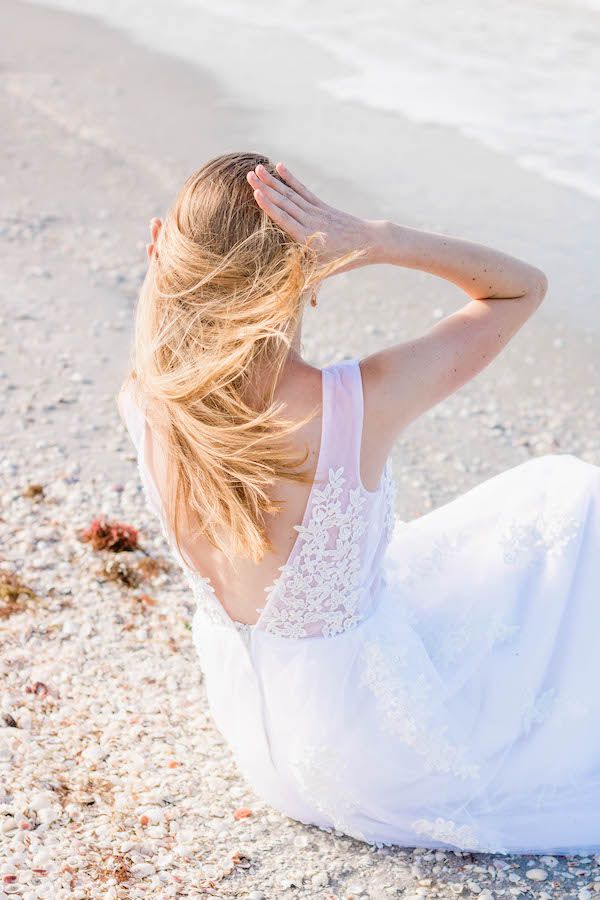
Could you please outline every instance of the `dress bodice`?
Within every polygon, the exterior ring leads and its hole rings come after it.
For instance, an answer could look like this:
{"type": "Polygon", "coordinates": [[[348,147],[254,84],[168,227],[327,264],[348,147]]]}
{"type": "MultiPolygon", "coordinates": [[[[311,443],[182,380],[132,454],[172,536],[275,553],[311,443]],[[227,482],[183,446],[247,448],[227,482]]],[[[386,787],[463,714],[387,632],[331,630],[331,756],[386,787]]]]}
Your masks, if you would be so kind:
{"type": "Polygon", "coordinates": [[[255,625],[245,625],[230,618],[216,594],[209,578],[191,568],[176,550],[166,527],[158,489],[145,462],[145,431],[147,420],[130,393],[126,392],[121,406],[128,429],[136,448],[140,475],[148,503],[161,521],[163,534],[194,592],[199,616],[210,624],[236,628],[246,638],[256,629],[286,638],[330,637],[349,629],[367,617],[376,601],[378,584],[384,579],[381,564],[385,549],[393,531],[395,487],[389,458],[376,490],[366,490],[360,476],[360,457],[364,411],[362,378],[358,359],[354,358],[323,368],[322,373],[322,418],[320,446],[314,480],[308,498],[302,522],[294,527],[298,534],[287,560],[280,566],[278,576],[265,589],[265,603],[257,608],[259,618],[255,625]]]}
{"type": "Polygon", "coordinates": [[[286,563],[280,567],[280,575],[266,590],[266,599],[257,627],[270,633],[292,638],[315,637],[331,637],[352,627],[368,615],[377,593],[377,581],[382,578],[380,563],[392,531],[394,486],[389,459],[386,464],[378,488],[372,492],[363,486],[360,475],[360,455],[362,436],[363,408],[362,378],[358,360],[352,359],[323,369],[323,410],[321,443],[315,476],[302,523],[296,527],[298,536],[286,563]]]}

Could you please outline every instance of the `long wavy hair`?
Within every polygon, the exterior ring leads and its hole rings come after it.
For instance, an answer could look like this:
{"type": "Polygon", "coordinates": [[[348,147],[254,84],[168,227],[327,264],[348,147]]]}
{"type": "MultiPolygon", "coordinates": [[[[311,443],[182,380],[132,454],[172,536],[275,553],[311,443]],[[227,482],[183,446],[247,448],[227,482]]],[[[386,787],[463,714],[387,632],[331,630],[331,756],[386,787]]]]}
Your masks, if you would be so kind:
{"type": "Polygon", "coordinates": [[[309,476],[302,468],[309,454],[295,450],[287,439],[315,415],[315,409],[303,420],[289,421],[282,413],[285,404],[274,402],[274,393],[309,291],[314,290],[320,281],[365,251],[356,250],[324,265],[318,261],[318,247],[323,234],[317,231],[301,244],[291,239],[257,204],[245,175],[260,163],[277,179],[282,180],[268,157],[254,153],[229,153],[210,160],[186,180],[163,222],[136,307],[131,369],[126,380],[133,388],[165,455],[167,476],[161,492],[167,528],[183,555],[182,536],[202,535],[231,560],[238,555],[259,562],[272,547],[265,530],[264,515],[279,511],[281,503],[269,497],[269,487],[279,478],[308,482],[309,476]]]}

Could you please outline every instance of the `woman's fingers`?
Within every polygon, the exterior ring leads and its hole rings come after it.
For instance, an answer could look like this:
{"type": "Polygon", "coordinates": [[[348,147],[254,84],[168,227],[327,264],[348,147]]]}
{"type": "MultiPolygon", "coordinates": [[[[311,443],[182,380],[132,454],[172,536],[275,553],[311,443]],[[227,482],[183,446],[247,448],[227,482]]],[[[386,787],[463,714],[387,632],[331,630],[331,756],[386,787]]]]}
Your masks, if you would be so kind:
{"type": "Polygon", "coordinates": [[[283,165],[280,161],[275,167],[278,173],[291,188],[306,201],[313,205],[320,205],[321,201],[283,165]]]}
{"type": "Polygon", "coordinates": [[[272,203],[285,211],[288,215],[296,220],[301,226],[306,223],[307,216],[306,211],[295,203],[295,201],[282,192],[273,188],[266,184],[263,180],[258,178],[256,172],[252,171],[247,174],[247,179],[254,190],[260,190],[272,203]]]}
{"type": "Polygon", "coordinates": [[[267,196],[263,188],[254,190],[254,196],[257,203],[269,216],[278,225],[295,240],[299,242],[303,241],[307,235],[307,231],[296,219],[291,216],[282,208],[273,202],[270,196],[267,196]]]}
{"type": "Polygon", "coordinates": [[[274,177],[263,165],[259,164],[254,170],[259,179],[265,184],[288,199],[301,209],[310,209],[311,204],[304,199],[292,186],[284,183],[279,179],[274,177]]]}

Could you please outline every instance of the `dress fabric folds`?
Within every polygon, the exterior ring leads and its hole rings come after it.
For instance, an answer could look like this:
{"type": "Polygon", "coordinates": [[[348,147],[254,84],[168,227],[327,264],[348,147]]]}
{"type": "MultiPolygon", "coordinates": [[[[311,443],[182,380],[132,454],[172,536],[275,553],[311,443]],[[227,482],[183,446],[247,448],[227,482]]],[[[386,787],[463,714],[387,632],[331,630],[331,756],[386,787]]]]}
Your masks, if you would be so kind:
{"type": "MultiPolygon", "coordinates": [[[[226,613],[207,578],[191,570],[173,549],[197,600],[192,629],[214,721],[229,745],[246,780],[273,807],[302,822],[341,832],[370,843],[502,853],[584,854],[600,850],[600,468],[569,453],[536,456],[494,476],[421,517],[405,522],[394,516],[395,487],[389,459],[377,490],[369,492],[359,478],[364,396],[358,359],[350,359],[324,368],[322,438],[315,479],[293,550],[266,594],[255,626],[237,624],[226,613]]],[[[145,415],[126,393],[123,405],[148,503],[164,525],[158,492],[144,461],[145,415]]]]}

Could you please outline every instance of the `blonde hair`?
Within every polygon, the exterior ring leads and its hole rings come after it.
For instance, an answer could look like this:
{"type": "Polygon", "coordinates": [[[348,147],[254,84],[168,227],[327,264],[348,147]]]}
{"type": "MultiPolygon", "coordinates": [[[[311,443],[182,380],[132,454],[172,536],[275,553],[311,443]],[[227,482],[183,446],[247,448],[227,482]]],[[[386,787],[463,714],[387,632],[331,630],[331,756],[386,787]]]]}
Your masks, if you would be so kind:
{"type": "Polygon", "coordinates": [[[265,532],[264,515],[280,510],[282,504],[268,497],[268,488],[278,478],[308,482],[308,473],[299,470],[309,454],[295,452],[286,439],[314,416],[316,409],[301,421],[289,421],[280,414],[284,404],[274,402],[274,391],[302,313],[305,294],[344,264],[363,255],[364,250],[353,251],[325,265],[319,263],[317,245],[322,233],[317,231],[302,244],[293,240],[258,206],[245,176],[261,162],[274,177],[282,180],[267,157],[253,153],[230,153],[212,159],[187,179],[163,223],[137,304],[130,377],[165,454],[167,474],[163,504],[168,528],[180,553],[182,533],[202,535],[230,559],[241,555],[258,563],[272,547],[265,532]]]}

